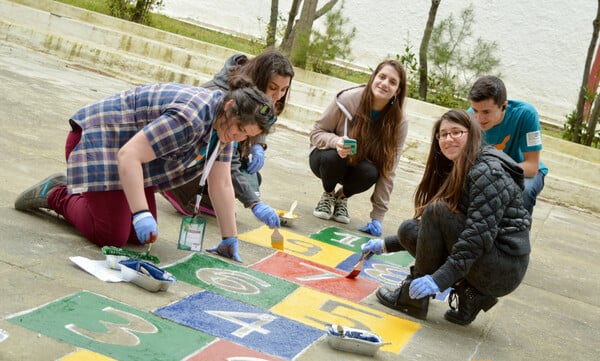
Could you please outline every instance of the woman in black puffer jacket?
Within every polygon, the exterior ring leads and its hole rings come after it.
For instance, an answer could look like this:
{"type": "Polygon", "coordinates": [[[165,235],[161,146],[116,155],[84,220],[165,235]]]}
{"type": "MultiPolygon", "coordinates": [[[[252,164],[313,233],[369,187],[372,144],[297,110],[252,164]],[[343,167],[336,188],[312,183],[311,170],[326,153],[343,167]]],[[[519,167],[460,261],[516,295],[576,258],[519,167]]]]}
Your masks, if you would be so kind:
{"type": "Polygon", "coordinates": [[[415,194],[415,217],[403,222],[398,231],[398,237],[388,237],[384,240],[373,239],[363,246],[363,252],[379,253],[406,250],[415,258],[415,265],[411,269],[411,273],[398,289],[392,290],[382,288],[377,291],[378,300],[385,305],[422,319],[426,318],[430,296],[449,287],[455,288],[449,299],[451,308],[444,316],[448,321],[464,325],[471,323],[481,310],[487,311],[497,302],[497,298],[514,291],[521,282],[528,266],[530,249],[529,230],[531,219],[523,204],[522,194],[523,182],[523,171],[511,158],[494,148],[481,146],[481,132],[477,123],[463,110],[449,110],[434,125],[431,147],[424,174],[415,194]],[[454,304],[457,296],[458,304],[454,304]]]}

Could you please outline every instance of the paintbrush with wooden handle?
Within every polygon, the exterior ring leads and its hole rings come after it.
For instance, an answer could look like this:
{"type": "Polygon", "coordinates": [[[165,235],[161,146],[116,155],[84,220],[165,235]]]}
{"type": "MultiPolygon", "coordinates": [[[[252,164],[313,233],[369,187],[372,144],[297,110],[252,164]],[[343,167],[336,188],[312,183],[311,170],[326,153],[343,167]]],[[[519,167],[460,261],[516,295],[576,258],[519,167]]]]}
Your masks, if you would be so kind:
{"type": "Polygon", "coordinates": [[[352,271],[347,275],[346,274],[346,278],[353,279],[355,279],[360,273],[362,269],[365,260],[368,259],[371,252],[367,252],[363,253],[360,259],[357,264],[353,267],[352,271]]]}

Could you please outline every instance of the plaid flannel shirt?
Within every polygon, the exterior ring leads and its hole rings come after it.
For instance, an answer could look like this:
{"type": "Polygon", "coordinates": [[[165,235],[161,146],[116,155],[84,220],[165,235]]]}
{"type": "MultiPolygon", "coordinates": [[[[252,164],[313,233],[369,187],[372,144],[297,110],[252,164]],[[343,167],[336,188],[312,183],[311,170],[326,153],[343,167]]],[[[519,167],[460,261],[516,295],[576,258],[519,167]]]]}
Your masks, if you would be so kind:
{"type": "MultiPolygon", "coordinates": [[[[157,158],[150,162],[143,164],[144,182],[145,187],[155,186],[158,191],[175,187],[184,184],[201,175],[204,169],[204,159],[197,161],[197,157],[205,152],[210,138],[218,108],[224,96],[222,92],[173,83],[162,83],[140,86],[123,91],[101,101],[87,105],[75,113],[71,118],[82,130],[81,140],[69,156],[67,171],[69,192],[74,193],[115,190],[122,189],[118,172],[117,155],[120,148],[139,131],[143,131],[150,143],[157,158]]],[[[233,143],[221,144],[220,153],[216,161],[230,162],[233,148],[233,143]]]]}

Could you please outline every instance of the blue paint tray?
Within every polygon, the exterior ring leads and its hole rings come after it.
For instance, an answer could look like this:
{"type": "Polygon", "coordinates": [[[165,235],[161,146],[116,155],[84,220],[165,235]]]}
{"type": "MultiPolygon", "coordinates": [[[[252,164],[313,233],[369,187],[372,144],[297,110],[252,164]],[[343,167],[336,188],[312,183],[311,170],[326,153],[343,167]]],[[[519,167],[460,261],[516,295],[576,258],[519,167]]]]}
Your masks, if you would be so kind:
{"type": "Polygon", "coordinates": [[[348,352],[371,356],[374,356],[381,346],[391,343],[389,342],[383,342],[380,336],[369,331],[363,330],[331,324],[326,324],[327,337],[327,341],[330,346],[335,349],[348,352]]]}

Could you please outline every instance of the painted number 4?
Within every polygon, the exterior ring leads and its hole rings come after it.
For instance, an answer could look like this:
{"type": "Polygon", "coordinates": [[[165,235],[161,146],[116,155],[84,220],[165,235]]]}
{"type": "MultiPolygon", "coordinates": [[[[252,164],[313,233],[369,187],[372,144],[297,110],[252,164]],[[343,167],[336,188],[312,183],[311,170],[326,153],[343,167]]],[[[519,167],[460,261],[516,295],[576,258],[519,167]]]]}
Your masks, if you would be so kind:
{"type": "Polygon", "coordinates": [[[269,314],[264,314],[241,312],[217,311],[205,311],[208,313],[216,317],[218,317],[238,325],[242,326],[231,334],[239,338],[243,338],[253,332],[257,332],[264,335],[268,335],[270,331],[262,327],[263,326],[277,319],[277,317],[269,314]],[[257,319],[252,323],[248,323],[242,319],[257,319]]]}

